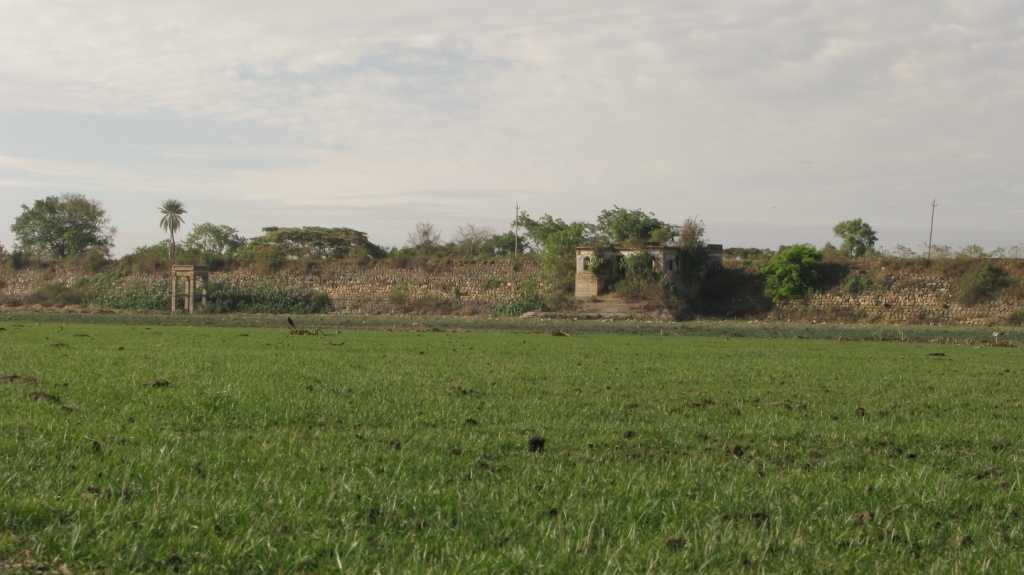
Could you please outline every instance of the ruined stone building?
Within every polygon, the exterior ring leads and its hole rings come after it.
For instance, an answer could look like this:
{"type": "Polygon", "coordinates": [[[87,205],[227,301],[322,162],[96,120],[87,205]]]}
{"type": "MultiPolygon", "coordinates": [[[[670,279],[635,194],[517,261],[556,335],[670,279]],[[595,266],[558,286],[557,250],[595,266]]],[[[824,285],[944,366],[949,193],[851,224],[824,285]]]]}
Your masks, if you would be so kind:
{"type": "MultiPolygon", "coordinates": [[[[612,288],[615,277],[609,270],[618,270],[624,258],[645,253],[651,256],[655,273],[662,274],[671,281],[677,282],[681,280],[679,269],[681,263],[683,248],[664,244],[644,244],[646,245],[580,246],[576,248],[576,267],[575,298],[580,299],[592,298],[605,294],[612,288]]],[[[705,249],[711,264],[720,265],[722,261],[723,246],[719,245],[708,245],[705,249]]]]}

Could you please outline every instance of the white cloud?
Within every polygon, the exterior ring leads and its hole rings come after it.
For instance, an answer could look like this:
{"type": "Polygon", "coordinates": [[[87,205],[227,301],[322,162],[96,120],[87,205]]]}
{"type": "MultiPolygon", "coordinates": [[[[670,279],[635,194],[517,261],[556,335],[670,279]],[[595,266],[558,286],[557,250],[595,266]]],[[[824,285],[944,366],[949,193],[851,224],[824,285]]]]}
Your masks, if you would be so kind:
{"type": "MultiPolygon", "coordinates": [[[[213,219],[231,220],[234,213],[269,224],[274,217],[305,219],[345,218],[346,210],[360,210],[356,225],[391,243],[399,242],[418,213],[452,230],[464,219],[503,223],[505,206],[520,198],[532,209],[581,219],[612,203],[643,207],[675,220],[698,212],[710,222],[766,222],[795,234],[845,216],[865,216],[885,231],[917,226],[916,212],[934,196],[961,203],[953,223],[968,230],[975,219],[1001,230],[1016,225],[1002,214],[990,214],[986,197],[1009,197],[1023,206],[1017,157],[1024,89],[1024,6],[1012,0],[827,2],[814,0],[612,2],[608,0],[509,3],[448,0],[431,2],[281,1],[83,1],[74,3],[0,0],[0,114],[59,114],[146,118],[158,111],[216,126],[248,125],[265,127],[223,141],[211,135],[169,139],[160,129],[109,146],[114,159],[50,157],[0,135],[0,155],[61,163],[59,168],[4,179],[0,201],[34,195],[48,183],[102,193],[113,212],[124,213],[122,244],[146,241],[152,233],[127,208],[164,194],[180,194],[213,219]],[[139,143],[158,151],[158,160],[132,160],[121,151],[139,143]]],[[[763,242],[826,239],[792,237],[779,230],[763,242]]]]}

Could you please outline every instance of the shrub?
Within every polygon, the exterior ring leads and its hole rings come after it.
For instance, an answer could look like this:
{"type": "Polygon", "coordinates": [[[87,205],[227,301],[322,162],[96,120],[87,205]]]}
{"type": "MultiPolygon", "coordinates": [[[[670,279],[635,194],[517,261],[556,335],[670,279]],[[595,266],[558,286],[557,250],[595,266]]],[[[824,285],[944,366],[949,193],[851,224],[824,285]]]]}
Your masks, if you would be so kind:
{"type": "Polygon", "coordinates": [[[962,276],[956,286],[957,298],[962,305],[973,305],[988,301],[999,295],[1002,291],[1011,286],[1014,282],[1007,272],[1001,268],[986,262],[973,268],[962,276]]]}
{"type": "Polygon", "coordinates": [[[243,313],[292,314],[325,313],[332,310],[332,302],[327,294],[311,290],[281,288],[267,284],[259,284],[252,286],[235,286],[223,283],[212,282],[209,286],[207,296],[207,312],[212,313],[243,313]]]}
{"type": "Polygon", "coordinates": [[[1018,310],[1010,315],[1007,319],[1007,324],[1013,326],[1024,326],[1024,310],[1018,310]]]}
{"type": "Polygon", "coordinates": [[[776,255],[772,257],[762,270],[765,282],[765,294],[776,303],[805,296],[815,284],[818,278],[818,267],[822,260],[822,254],[813,246],[802,244],[783,248],[776,255]]]}
{"type": "Polygon", "coordinates": [[[160,281],[147,285],[141,284],[112,287],[105,289],[101,288],[91,303],[102,308],[123,310],[144,311],[157,311],[168,310],[170,306],[169,281],[160,281]]]}
{"type": "Polygon", "coordinates": [[[765,296],[762,277],[750,270],[742,268],[719,267],[711,270],[703,281],[697,298],[693,302],[694,310],[703,315],[733,317],[740,317],[761,314],[771,310],[771,301],[765,296]]]}
{"type": "Polygon", "coordinates": [[[409,302],[410,296],[408,287],[404,284],[396,284],[391,287],[388,294],[388,299],[391,304],[398,306],[404,306],[409,302]]]}
{"type": "Polygon", "coordinates": [[[48,306],[82,305],[88,302],[90,298],[87,290],[80,286],[68,286],[58,283],[53,283],[39,289],[32,294],[26,299],[26,303],[30,304],[48,306]]]}
{"type": "Polygon", "coordinates": [[[852,295],[860,295],[870,290],[874,286],[871,278],[863,274],[850,274],[842,281],[842,290],[846,293],[852,295]]]}
{"type": "Polygon", "coordinates": [[[496,306],[494,313],[499,316],[517,317],[531,311],[543,310],[546,307],[544,299],[539,288],[535,282],[528,282],[521,286],[516,295],[512,300],[507,303],[496,306]]]}
{"type": "Polygon", "coordinates": [[[259,273],[271,273],[276,271],[282,267],[288,259],[284,251],[279,246],[251,243],[238,250],[236,258],[240,265],[247,267],[259,273]]]}
{"type": "Polygon", "coordinates": [[[482,288],[485,291],[492,291],[498,289],[502,287],[503,283],[498,277],[491,276],[483,283],[482,288]]]}
{"type": "Polygon", "coordinates": [[[109,263],[106,251],[94,248],[85,251],[67,260],[68,265],[73,269],[82,272],[95,274],[101,272],[109,263]]]}

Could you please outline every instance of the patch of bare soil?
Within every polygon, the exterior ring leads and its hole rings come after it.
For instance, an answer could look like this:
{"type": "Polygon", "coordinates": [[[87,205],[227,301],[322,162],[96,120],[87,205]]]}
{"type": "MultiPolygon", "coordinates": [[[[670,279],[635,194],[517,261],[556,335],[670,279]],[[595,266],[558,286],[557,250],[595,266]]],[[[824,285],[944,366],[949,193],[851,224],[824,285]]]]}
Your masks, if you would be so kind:
{"type": "Polygon", "coordinates": [[[51,403],[56,404],[60,404],[61,402],[60,398],[56,396],[43,391],[35,391],[29,394],[29,398],[34,401],[38,401],[51,403]]]}
{"type": "Polygon", "coordinates": [[[4,375],[0,375],[0,385],[39,385],[40,383],[39,379],[29,376],[23,376],[16,374],[6,374],[4,375]]]}

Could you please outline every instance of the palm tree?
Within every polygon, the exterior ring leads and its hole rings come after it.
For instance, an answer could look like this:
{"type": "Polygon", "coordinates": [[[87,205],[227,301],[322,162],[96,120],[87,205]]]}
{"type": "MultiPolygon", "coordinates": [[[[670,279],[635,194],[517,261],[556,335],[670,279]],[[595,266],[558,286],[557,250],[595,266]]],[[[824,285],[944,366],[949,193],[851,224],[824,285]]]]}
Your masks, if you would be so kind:
{"type": "Polygon", "coordinates": [[[161,228],[170,234],[169,254],[172,266],[175,262],[175,234],[181,227],[184,221],[183,215],[187,213],[183,205],[179,200],[169,199],[164,202],[160,207],[160,212],[162,216],[160,223],[161,228]]]}

